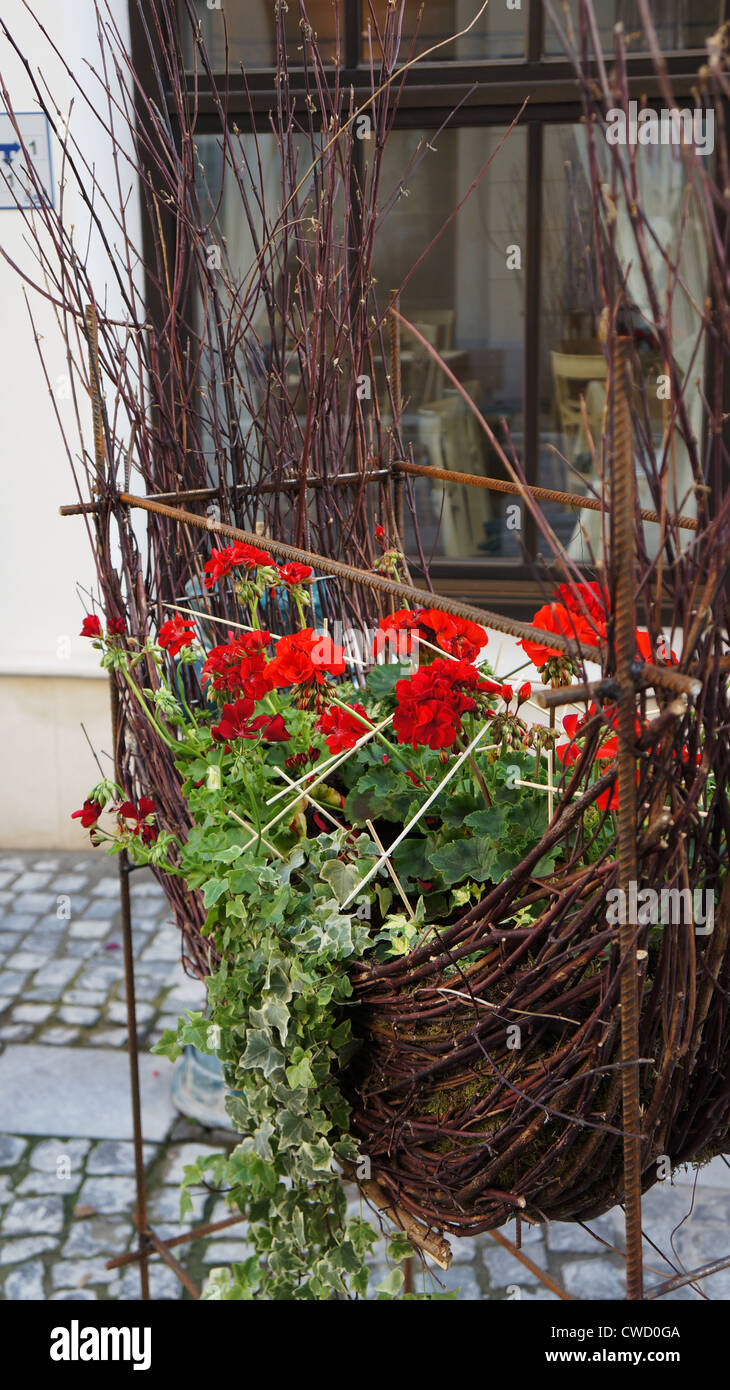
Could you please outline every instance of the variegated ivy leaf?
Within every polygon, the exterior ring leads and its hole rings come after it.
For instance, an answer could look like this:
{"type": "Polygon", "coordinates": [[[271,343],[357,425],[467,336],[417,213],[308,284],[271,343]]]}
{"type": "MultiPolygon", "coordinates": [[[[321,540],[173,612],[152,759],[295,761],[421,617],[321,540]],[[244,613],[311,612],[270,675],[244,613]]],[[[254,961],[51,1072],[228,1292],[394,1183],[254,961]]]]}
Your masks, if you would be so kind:
{"type": "Polygon", "coordinates": [[[267,1029],[246,1029],[246,1050],[239,1064],[245,1069],[259,1069],[267,1079],[284,1065],[284,1056],[273,1044],[271,1032],[267,1029]]]}

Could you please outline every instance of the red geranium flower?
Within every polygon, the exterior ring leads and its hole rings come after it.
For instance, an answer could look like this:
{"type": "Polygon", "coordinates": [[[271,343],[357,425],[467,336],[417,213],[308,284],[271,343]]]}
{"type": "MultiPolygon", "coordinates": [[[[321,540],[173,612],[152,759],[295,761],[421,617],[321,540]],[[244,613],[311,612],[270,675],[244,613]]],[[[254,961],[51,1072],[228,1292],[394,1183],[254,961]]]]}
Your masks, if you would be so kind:
{"type": "Polygon", "coordinates": [[[484,628],[474,622],[456,617],[436,609],[424,609],[420,615],[420,626],[435,638],[436,644],[448,653],[468,661],[473,660],[489,640],[484,628]]]}
{"type": "Polygon", "coordinates": [[[367,731],[368,725],[356,717],[357,713],[368,720],[367,713],[361,704],[355,703],[347,710],[337,705],[332,706],[321,715],[316,726],[323,735],[330,753],[335,754],[352,748],[367,731]]]}
{"type": "Polygon", "coordinates": [[[86,829],[92,828],[96,823],[103,811],[103,806],[99,803],[91,799],[84,800],[82,808],[73,812],[71,818],[73,819],[80,818],[82,827],[86,829]]]}
{"type": "Polygon", "coordinates": [[[267,669],[267,676],[274,688],[298,685],[324,684],[327,674],[338,676],[345,672],[344,649],[335,645],[328,634],[318,634],[310,628],[306,628],[298,633],[282,637],[278,642],[275,655],[267,669]]]}
{"type": "Polygon", "coordinates": [[[160,646],[167,649],[173,658],[178,654],[180,650],[191,645],[195,640],[196,636],[195,629],[189,620],[184,619],[181,614],[176,614],[174,618],[167,621],[161,626],[158,635],[158,641],[160,646]]]}
{"type": "Polygon", "coordinates": [[[411,677],[396,682],[395,692],[398,705],[393,717],[393,727],[400,742],[427,746],[434,750],[451,747],[460,733],[462,715],[477,708],[473,695],[465,692],[488,691],[490,683],[483,681],[475,667],[464,661],[448,661],[438,657],[432,664],[420,667],[411,677]]]}
{"type": "Polygon", "coordinates": [[[588,615],[593,620],[599,636],[605,639],[609,609],[608,588],[596,582],[578,582],[559,585],[556,594],[563,605],[572,613],[585,621],[588,615]]]}
{"type": "Polygon", "coordinates": [[[421,616],[423,610],[413,610],[404,608],[386,616],[380,619],[373,643],[373,656],[377,656],[383,652],[387,644],[395,645],[399,653],[409,655],[412,649],[412,638],[410,634],[418,630],[421,616]]]}
{"type": "Polygon", "coordinates": [[[278,566],[278,574],[282,582],[288,587],[302,584],[312,576],[313,572],[312,567],[294,562],[278,566]]]}
{"type": "Polygon", "coordinates": [[[80,634],[82,636],[92,638],[101,637],[102,633],[101,621],[97,615],[93,614],[84,617],[80,634]]]}
{"type": "Polygon", "coordinates": [[[204,566],[206,588],[211,589],[220,579],[225,578],[235,568],[241,567],[247,571],[260,566],[273,566],[273,561],[269,554],[245,543],[235,542],[232,546],[210,552],[211,556],[204,566]]]}
{"type": "MultiPolygon", "coordinates": [[[[596,634],[585,618],[572,612],[559,602],[541,606],[532,619],[532,626],[550,633],[561,634],[572,641],[586,643],[591,646],[595,646],[596,634]]],[[[520,644],[528,657],[538,669],[554,658],[564,656],[562,650],[538,644],[528,639],[521,639],[520,644]]]]}
{"type": "Polygon", "coordinates": [[[108,619],[108,633],[112,635],[123,635],[126,630],[125,620],[121,617],[108,619]]]}
{"type": "Polygon", "coordinates": [[[271,664],[267,664],[264,650],[270,640],[270,633],[265,630],[235,635],[229,631],[229,643],[217,646],[211,650],[203,666],[202,675],[204,681],[212,680],[214,690],[224,690],[256,701],[262,698],[273,687],[269,675],[271,664]]]}
{"type": "Polygon", "coordinates": [[[231,704],[224,704],[220,723],[211,730],[214,741],[228,744],[237,739],[256,739],[259,735],[264,742],[284,742],[289,740],[290,736],[281,714],[271,716],[263,714],[251,719],[255,702],[249,699],[243,698],[231,704]]]}
{"type": "Polygon", "coordinates": [[[131,823],[126,828],[134,834],[139,835],[143,843],[148,844],[156,840],[158,833],[156,827],[146,824],[147,818],[156,813],[156,804],[152,798],[141,796],[137,807],[132,801],[125,801],[118,809],[117,813],[121,819],[131,823]]]}

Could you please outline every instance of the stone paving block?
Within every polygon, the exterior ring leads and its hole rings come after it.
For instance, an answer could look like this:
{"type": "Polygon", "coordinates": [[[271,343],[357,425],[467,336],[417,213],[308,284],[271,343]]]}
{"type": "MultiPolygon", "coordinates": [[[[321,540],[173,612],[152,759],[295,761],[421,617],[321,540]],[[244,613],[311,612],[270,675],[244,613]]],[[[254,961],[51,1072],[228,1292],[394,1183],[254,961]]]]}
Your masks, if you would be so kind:
{"type": "Polygon", "coordinates": [[[2,974],[2,990],[4,996],[15,996],[23,991],[26,985],[28,978],[27,973],[23,972],[12,971],[4,968],[2,974]]]}
{"type": "Polygon", "coordinates": [[[75,960],[59,959],[46,963],[42,969],[38,970],[34,978],[34,988],[50,987],[59,991],[66,987],[79,971],[79,963],[75,960]]]}
{"type": "MultiPolygon", "coordinates": [[[[596,1255],[602,1251],[601,1242],[576,1223],[568,1222],[553,1222],[546,1227],[546,1234],[547,1246],[550,1251],[584,1253],[596,1255]]],[[[595,1223],[591,1223],[591,1229],[595,1229],[595,1223]]]]}
{"type": "MultiPolygon", "coordinates": [[[[14,1001],[10,996],[0,995],[0,1016],[2,1015],[10,1008],[14,1001]]],[[[0,974],[0,980],[2,978],[0,974]]]]}
{"type": "Polygon", "coordinates": [[[67,1046],[80,1036],[77,1029],[71,1027],[61,1026],[55,1027],[47,1028],[42,1031],[41,1040],[43,1044],[49,1044],[55,1046],[67,1046]]]}
{"type": "Polygon", "coordinates": [[[30,1262],[13,1268],[6,1278],[4,1289],[4,1296],[6,1300],[15,1301],[44,1301],[44,1291],[43,1282],[44,1270],[43,1265],[39,1260],[30,1262]]]}
{"type": "Polygon", "coordinates": [[[69,935],[73,938],[96,939],[105,936],[109,929],[109,925],[107,921],[87,918],[72,921],[69,931],[69,935]]]}
{"type": "Polygon", "coordinates": [[[624,1300],[626,1291],[625,1271],[613,1265],[605,1258],[601,1258],[567,1262],[563,1265],[558,1279],[567,1291],[584,1300],[624,1300]]]}
{"type": "Polygon", "coordinates": [[[14,883],[14,891],[18,894],[22,894],[28,892],[34,892],[45,887],[49,882],[51,877],[50,872],[39,873],[30,871],[21,873],[14,883]]]}
{"type": "Polygon", "coordinates": [[[0,931],[0,952],[7,953],[17,949],[17,938],[15,934],[4,931],[0,931]]]}
{"type": "Polygon", "coordinates": [[[75,1173],[72,1169],[67,1178],[57,1176],[56,1173],[29,1172],[17,1185],[16,1192],[19,1196],[34,1195],[59,1195],[63,1198],[70,1193],[74,1192],[81,1180],[83,1175],[81,1170],[75,1173]]]}
{"type": "MultiPolygon", "coordinates": [[[[505,1287],[510,1284],[539,1283],[539,1277],[519,1261],[508,1251],[488,1241],[482,1248],[482,1261],[489,1275],[491,1287],[505,1287]]],[[[529,1258],[540,1267],[547,1269],[548,1264],[547,1253],[544,1246],[535,1244],[530,1247],[529,1258]]]]}
{"type": "Polygon", "coordinates": [[[183,1230],[202,1221],[208,1193],[192,1190],[190,1194],[194,1210],[188,1211],[182,1221],[180,1221],[180,1191],[176,1188],[168,1188],[153,1194],[148,1205],[153,1223],[164,1222],[177,1227],[177,1235],[183,1230]]]}
{"type": "MultiPolygon", "coordinates": [[[[108,1021],[118,1024],[126,1024],[127,1018],[126,1002],[114,1002],[109,1007],[107,1011],[107,1017],[108,1021]]],[[[136,1014],[138,1022],[145,1022],[150,1020],[154,1015],[154,1010],[149,1004],[141,1003],[137,1003],[136,1008],[136,1014]]]]}
{"type": "MultiPolygon", "coordinates": [[[[149,1264],[149,1286],[151,1299],[168,1301],[180,1299],[183,1295],[183,1288],[172,1270],[165,1265],[149,1264]]],[[[140,1300],[140,1286],[139,1271],[132,1267],[124,1271],[121,1282],[121,1289],[118,1297],[122,1300],[140,1300]]]]}
{"type": "Polygon", "coordinates": [[[72,897],[79,894],[86,889],[89,881],[86,875],[81,874],[62,875],[54,879],[53,883],[53,887],[56,892],[70,895],[72,897]]]}
{"type": "Polygon", "coordinates": [[[6,1211],[4,1219],[4,1234],[57,1234],[63,1229],[63,1202],[61,1196],[42,1196],[17,1199],[6,1211]]]}
{"type": "Polygon", "coordinates": [[[133,1178],[124,1176],[107,1176],[101,1177],[87,1177],[79,1193],[78,1204],[91,1206],[97,1212],[104,1215],[118,1215],[131,1209],[135,1198],[135,1184],[133,1178]]]}
{"type": "Polygon", "coordinates": [[[8,957],[6,964],[8,972],[18,972],[26,975],[30,972],[40,970],[47,962],[47,955],[40,952],[33,952],[21,950],[8,957]]]}
{"type": "MultiPolygon", "coordinates": [[[[49,1131],[68,1130],[77,1138],[131,1138],[128,1059],[123,1051],[91,1047],[69,1048],[30,1044],[26,1046],[7,1046],[0,1056],[0,1130],[46,1136],[49,1131]]],[[[139,1057],[143,1128],[150,1142],[164,1138],[175,1116],[170,1095],[172,1068],[167,1061],[142,1052],[139,1057]]]]}
{"type": "Polygon", "coordinates": [[[205,1248],[204,1257],[204,1263],[211,1265],[224,1265],[243,1261],[255,1254],[255,1249],[252,1243],[246,1241],[224,1240],[213,1241],[205,1248]]]}
{"type": "Polygon", "coordinates": [[[58,1243],[57,1238],[52,1236],[36,1236],[30,1237],[0,1241],[0,1265],[5,1265],[28,1261],[35,1256],[46,1252],[57,1247],[58,1243]]]}
{"type": "Polygon", "coordinates": [[[92,991],[79,987],[83,980],[83,976],[81,981],[73,988],[64,992],[62,1002],[66,1005],[75,1005],[95,1007],[99,1008],[106,1002],[106,994],[101,991],[92,991]]]}
{"type": "Polygon", "coordinates": [[[126,1028],[98,1028],[94,1030],[93,1038],[95,1046],[110,1048],[119,1048],[126,1045],[127,1037],[127,1032],[126,1028]]]}
{"type": "Polygon", "coordinates": [[[12,1194],[12,1185],[10,1175],[4,1174],[0,1176],[0,1206],[6,1205],[12,1194]]]}
{"type": "Polygon", "coordinates": [[[69,1235],[62,1248],[62,1257],[67,1260],[90,1257],[103,1254],[106,1259],[127,1251],[133,1238],[133,1229],[130,1221],[113,1220],[103,1217],[77,1219],[71,1226],[69,1235]]]}
{"type": "MultiPolygon", "coordinates": [[[[179,1187],[183,1180],[185,1166],[193,1164],[200,1158],[206,1158],[221,1153],[221,1149],[209,1146],[202,1143],[191,1142],[178,1148],[172,1148],[167,1151],[162,1171],[164,1183],[179,1187]]],[[[231,1214],[230,1208],[226,1207],[222,1214],[223,1216],[231,1214]]]]}
{"type": "Polygon", "coordinates": [[[64,1024],[75,1025],[82,1027],[91,1027],[98,1021],[100,1014],[100,1009],[71,1005],[61,1007],[58,1015],[64,1024]]]}
{"type": "Polygon", "coordinates": [[[21,914],[46,915],[54,911],[58,905],[57,900],[59,895],[52,892],[44,893],[27,893],[15,896],[15,910],[21,914]]]}
{"type": "Polygon", "coordinates": [[[12,883],[15,877],[14,873],[5,868],[0,871],[0,888],[5,889],[8,885],[12,883]]]}
{"type": "Polygon", "coordinates": [[[105,1269],[105,1258],[99,1258],[95,1260],[85,1259],[74,1261],[59,1260],[53,1267],[51,1279],[54,1289],[81,1290],[88,1284],[94,1284],[105,1285],[112,1282],[116,1279],[117,1271],[105,1269]]]}
{"type": "Polygon", "coordinates": [[[119,909],[117,905],[106,899],[100,898],[89,901],[85,909],[85,916],[87,920],[93,919],[105,924],[108,930],[114,920],[119,909]]]}
{"type": "Polygon", "coordinates": [[[73,1169],[80,1169],[91,1145],[89,1140],[76,1138],[48,1138],[37,1144],[32,1151],[30,1158],[30,1165],[35,1171],[56,1174],[59,1156],[69,1157],[73,1169]]]}
{"type": "Polygon", "coordinates": [[[16,1022],[37,1024],[46,1020],[52,1012],[53,1006],[51,1005],[38,1003],[28,1003],[15,1006],[12,1013],[12,1020],[16,1022]]]}
{"type": "Polygon", "coordinates": [[[36,917],[29,914],[21,914],[13,912],[4,912],[1,918],[3,930],[20,934],[28,932],[36,923],[36,917]]]}
{"type": "Polygon", "coordinates": [[[0,1041],[7,1043],[21,1043],[27,1040],[31,1037],[34,1030],[32,1025],[17,1023],[19,1024],[6,1024],[0,1027],[0,1041]]]}
{"type": "MultiPolygon", "coordinates": [[[[88,959],[96,954],[98,947],[98,942],[94,940],[82,938],[83,939],[69,939],[65,944],[64,950],[67,955],[81,962],[88,959]]],[[[85,966],[84,973],[87,971],[85,966]]]]}
{"type": "MultiPolygon", "coordinates": [[[[134,1147],[133,1142],[107,1140],[94,1145],[89,1155],[85,1171],[90,1175],[134,1175],[134,1147]]],[[[146,1144],[142,1147],[145,1166],[149,1165],[157,1155],[159,1149],[154,1145],[146,1144]]]]}

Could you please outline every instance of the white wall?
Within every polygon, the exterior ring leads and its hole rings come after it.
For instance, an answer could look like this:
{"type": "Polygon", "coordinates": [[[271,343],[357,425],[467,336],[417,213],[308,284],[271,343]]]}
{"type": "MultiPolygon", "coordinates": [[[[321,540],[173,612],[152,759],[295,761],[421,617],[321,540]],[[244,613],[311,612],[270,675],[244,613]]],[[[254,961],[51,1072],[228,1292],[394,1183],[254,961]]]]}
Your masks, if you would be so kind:
{"type": "MultiPolygon", "coordinates": [[[[0,629],[0,707],[7,754],[17,764],[21,748],[24,773],[15,783],[11,807],[5,795],[0,812],[0,845],[84,848],[84,839],[66,817],[99,776],[78,725],[83,720],[96,744],[108,749],[108,702],[96,650],[78,635],[84,610],[75,585],[94,588],[94,568],[83,518],[60,519],[58,506],[76,500],[72,477],[39,361],[20,277],[0,259],[0,420],[0,475],[3,479],[0,518],[0,593],[3,602],[0,629]],[[59,691],[58,682],[72,682],[59,691]]],[[[94,78],[85,61],[99,71],[93,0],[33,0],[35,13],[89,93],[94,93],[94,78]]],[[[24,54],[41,73],[59,109],[66,115],[72,93],[70,82],[21,0],[2,0],[2,17],[24,54]]],[[[55,399],[76,451],[79,447],[71,401],[57,387],[67,371],[63,343],[50,305],[29,291],[29,297],[55,399]]],[[[76,93],[70,127],[111,199],[116,195],[109,142],[76,93]]],[[[0,209],[0,247],[31,277],[36,267],[21,213],[0,209]]],[[[0,35],[0,68],[17,112],[39,109],[18,58],[0,35]]],[[[100,247],[92,244],[91,255],[96,298],[114,308],[115,296],[100,247]]],[[[65,191],[67,225],[75,225],[77,242],[84,238],[85,212],[70,182],[65,191]]],[[[128,32],[127,0],[110,0],[110,8],[120,29],[128,32]]],[[[60,165],[57,147],[52,149],[56,198],[60,165]]],[[[91,447],[88,413],[83,424],[91,447]]]]}

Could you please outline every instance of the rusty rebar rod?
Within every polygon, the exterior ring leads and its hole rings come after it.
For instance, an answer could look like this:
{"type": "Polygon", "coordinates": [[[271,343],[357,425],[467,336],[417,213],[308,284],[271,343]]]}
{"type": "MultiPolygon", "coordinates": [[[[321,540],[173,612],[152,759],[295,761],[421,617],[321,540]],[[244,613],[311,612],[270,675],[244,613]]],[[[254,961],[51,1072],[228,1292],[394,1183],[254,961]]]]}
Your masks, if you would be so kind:
{"type": "MultiPolygon", "coordinates": [[[[424,465],[417,465],[408,461],[396,460],[393,465],[395,470],[409,474],[520,496],[526,492],[535,500],[551,502],[574,508],[602,512],[608,510],[602,501],[582,495],[574,494],[527,484],[520,486],[509,481],[480,475],[475,475],[424,465]]],[[[682,529],[697,530],[697,521],[693,518],[681,515],[670,519],[682,529]]],[[[655,510],[641,508],[640,515],[644,521],[660,524],[662,519],[655,510]]]]}
{"type": "MultiPolygon", "coordinates": [[[[122,849],[118,860],[125,982],[125,996],[127,1023],[127,1045],[129,1062],[136,1200],[136,1218],[143,1252],[150,1241],[148,1228],[138,1052],[134,962],[128,854],[122,849]]],[[[104,459],[103,417],[98,354],[98,327],[95,305],[88,304],[85,313],[87,333],[90,386],[94,432],[95,459],[98,476],[103,476],[104,459]]],[[[110,671],[109,680],[114,769],[117,782],[122,783],[119,706],[119,696],[114,673],[110,671]]],[[[147,1257],[145,1252],[140,1259],[141,1300],[149,1300],[149,1279],[147,1257]]]]}
{"type": "MultiPolygon", "coordinates": [[[[306,487],[318,490],[326,485],[334,487],[355,486],[363,483],[382,482],[392,476],[390,468],[378,468],[371,470],[343,473],[329,479],[314,477],[306,479],[306,487]]],[[[297,478],[284,478],[277,482],[264,483],[260,485],[239,483],[231,485],[230,491],[250,496],[299,490],[302,481],[297,478]]],[[[220,498],[220,489],[211,487],[191,489],[155,494],[155,500],[168,503],[194,502],[214,500],[220,498]]],[[[59,509],[59,514],[64,517],[100,513],[104,504],[98,500],[89,502],[63,505],[59,509]]]]}
{"type": "Polygon", "coordinates": [[[730,1255],[723,1258],[709,1262],[693,1270],[678,1274],[647,1290],[646,1297],[647,1301],[654,1300],[696,1281],[709,1277],[730,1267],[730,1255]]]}
{"type": "Polygon", "coordinates": [[[178,523],[260,547],[264,544],[272,554],[288,561],[303,563],[348,582],[357,583],[381,593],[419,604],[427,603],[429,607],[457,616],[515,637],[558,650],[578,660],[588,660],[601,663],[602,653],[596,648],[570,641],[560,633],[547,632],[530,624],[507,618],[502,615],[386,578],[378,573],[360,570],[355,567],[274,539],[251,533],[223,522],[166,505],[152,498],[120,493],[117,501],[128,507],[142,509],[168,518],[178,523]]]}
{"type": "MultiPolygon", "coordinates": [[[[618,684],[621,692],[618,704],[618,850],[619,882],[627,902],[631,901],[630,888],[637,883],[637,821],[635,737],[635,554],[634,531],[636,501],[632,426],[627,387],[625,341],[617,336],[614,343],[612,397],[613,433],[613,465],[612,482],[614,567],[616,575],[616,647],[618,684]]],[[[638,1067],[639,1037],[638,968],[635,939],[636,923],[626,920],[619,923],[621,1032],[620,1043],[622,1094],[623,1154],[626,1237],[626,1280],[627,1300],[642,1300],[643,1294],[641,1199],[641,1126],[638,1067]]]]}
{"type": "MultiPolygon", "coordinates": [[[[210,1222],[199,1225],[180,1235],[169,1239],[164,1243],[168,1249],[200,1239],[242,1222],[247,1219],[245,1215],[239,1214],[214,1222],[210,1222]]],[[[127,1266],[145,1257],[150,1252],[139,1249],[112,1258],[106,1262],[105,1267],[110,1270],[127,1266]]]]}

